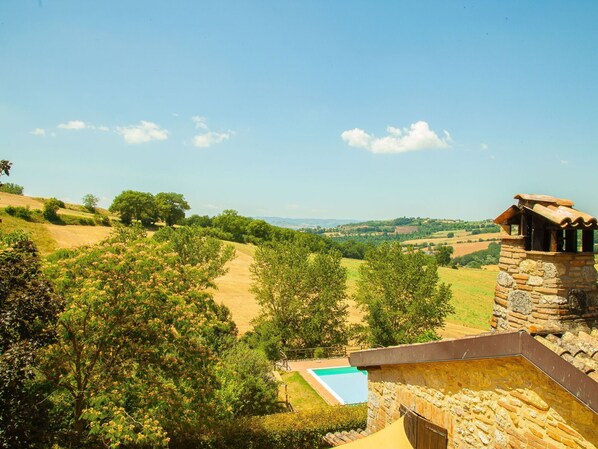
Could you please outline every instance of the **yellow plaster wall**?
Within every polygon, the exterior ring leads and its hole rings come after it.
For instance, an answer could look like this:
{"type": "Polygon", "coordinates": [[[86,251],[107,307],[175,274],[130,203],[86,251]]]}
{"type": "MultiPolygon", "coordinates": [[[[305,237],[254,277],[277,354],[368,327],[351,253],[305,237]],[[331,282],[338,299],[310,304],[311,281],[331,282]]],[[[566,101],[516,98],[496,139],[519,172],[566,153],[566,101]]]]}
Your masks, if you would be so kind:
{"type": "Polygon", "coordinates": [[[449,436],[449,448],[527,448],[534,449],[575,448],[596,449],[598,445],[598,415],[581,404],[571,395],[522,357],[392,366],[369,371],[369,397],[368,426],[374,431],[379,430],[399,418],[399,406],[403,404],[434,423],[447,429],[449,436]]]}

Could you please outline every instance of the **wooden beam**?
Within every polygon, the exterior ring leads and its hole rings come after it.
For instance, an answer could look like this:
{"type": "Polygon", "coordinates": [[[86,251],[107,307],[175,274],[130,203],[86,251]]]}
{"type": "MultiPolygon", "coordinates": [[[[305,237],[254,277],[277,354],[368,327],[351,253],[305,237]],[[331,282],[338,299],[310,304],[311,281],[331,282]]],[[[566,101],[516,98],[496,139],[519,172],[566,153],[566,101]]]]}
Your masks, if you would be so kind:
{"type": "Polygon", "coordinates": [[[566,230],[565,233],[565,252],[577,252],[577,231],[575,230],[566,230]]]}
{"type": "Polygon", "coordinates": [[[585,252],[593,252],[594,250],[594,231],[590,229],[591,230],[583,230],[582,233],[582,251],[585,252]]]}
{"type": "Polygon", "coordinates": [[[548,249],[552,252],[557,252],[558,248],[558,243],[557,230],[553,229],[550,232],[550,249],[548,249]]]}

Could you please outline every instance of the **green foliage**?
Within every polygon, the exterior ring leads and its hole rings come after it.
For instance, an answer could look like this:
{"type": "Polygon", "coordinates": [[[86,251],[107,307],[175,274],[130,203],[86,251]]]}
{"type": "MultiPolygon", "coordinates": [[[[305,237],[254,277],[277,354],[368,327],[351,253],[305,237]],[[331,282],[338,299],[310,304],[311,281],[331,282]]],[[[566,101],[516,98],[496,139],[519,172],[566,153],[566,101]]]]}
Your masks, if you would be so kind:
{"type": "Polygon", "coordinates": [[[109,209],[111,212],[119,214],[123,224],[130,225],[133,219],[137,220],[145,226],[153,225],[158,219],[158,212],[155,199],[151,193],[147,193],[130,190],[128,190],[115,197],[109,209]]]}
{"type": "Polygon", "coordinates": [[[448,232],[447,234],[447,238],[453,238],[454,236],[454,232],[448,232]]]}
{"type": "Polygon", "coordinates": [[[183,221],[183,224],[187,226],[208,227],[212,227],[212,219],[208,216],[207,215],[201,216],[194,214],[187,218],[183,221]]]}
{"type": "Polygon", "coordinates": [[[294,348],[306,348],[324,346],[332,346],[345,343],[347,338],[346,325],[347,310],[346,299],[346,269],[341,266],[341,255],[337,252],[332,252],[311,254],[306,246],[292,242],[274,242],[257,248],[254,258],[254,262],[250,268],[254,282],[252,289],[261,308],[260,314],[256,321],[256,333],[260,334],[264,332],[266,340],[272,341],[275,336],[283,349],[294,348]]]}
{"type": "Polygon", "coordinates": [[[278,385],[271,375],[272,365],[262,352],[254,350],[242,343],[238,343],[223,354],[218,376],[221,384],[218,394],[218,402],[222,404],[224,417],[229,418],[241,416],[262,415],[279,411],[278,400],[278,385]]]}
{"type": "Polygon", "coordinates": [[[92,226],[96,226],[96,221],[94,218],[77,216],[69,215],[65,214],[61,214],[58,221],[54,223],[68,225],[92,226]]]}
{"type": "Polygon", "coordinates": [[[172,192],[168,193],[158,193],[155,197],[155,202],[159,217],[164,221],[167,226],[173,226],[173,225],[181,222],[185,217],[185,211],[190,209],[190,206],[184,198],[182,194],[172,192]]]}
{"type": "Polygon", "coordinates": [[[239,215],[237,211],[233,210],[224,210],[222,213],[212,219],[213,226],[219,228],[223,231],[231,235],[233,241],[242,243],[246,240],[244,238],[247,233],[247,227],[251,220],[250,218],[239,215]]]}
{"type": "Polygon", "coordinates": [[[21,232],[6,234],[0,233],[0,448],[34,448],[46,446],[50,439],[49,402],[45,401],[47,386],[40,382],[35,376],[39,350],[53,342],[55,335],[53,327],[61,308],[61,302],[54,295],[50,284],[42,274],[37,250],[27,235],[21,232]]]}
{"type": "Polygon", "coordinates": [[[436,261],[439,266],[448,266],[451,261],[451,256],[455,249],[451,246],[445,245],[441,245],[437,247],[435,255],[436,261]]]}
{"type": "Polygon", "coordinates": [[[92,194],[86,194],[82,199],[83,204],[84,206],[89,212],[94,213],[96,212],[96,208],[99,201],[99,198],[95,196],[92,194]]]}
{"type": "Polygon", "coordinates": [[[32,211],[31,211],[29,207],[15,206],[8,206],[5,208],[5,212],[10,215],[17,218],[32,222],[36,221],[32,211]]]}
{"type": "Polygon", "coordinates": [[[57,214],[57,212],[61,206],[61,203],[63,208],[64,203],[55,198],[51,198],[46,200],[44,204],[43,215],[45,219],[53,223],[55,222],[59,222],[60,220],[57,214]]]}
{"type": "Polygon", "coordinates": [[[65,298],[66,307],[58,322],[58,341],[47,348],[44,355],[43,372],[58,390],[53,399],[70,409],[71,426],[68,444],[79,448],[85,441],[99,439],[107,447],[134,445],[153,447],[166,446],[170,438],[193,430],[205,431],[219,414],[216,393],[218,389],[216,348],[224,339],[222,331],[231,327],[229,323],[222,323],[208,290],[214,286],[213,279],[225,273],[224,265],[230,257],[230,251],[223,250],[219,241],[187,235],[177,241],[139,238],[143,231],[133,227],[118,229],[113,237],[96,246],[82,248],[56,256],[47,271],[56,281],[56,289],[65,298]]]}
{"type": "MultiPolygon", "coordinates": [[[[3,175],[8,176],[10,175],[10,170],[12,166],[11,162],[7,160],[0,160],[0,179],[3,175]]],[[[0,181],[0,187],[3,185],[0,181]]]]}
{"type": "Polygon", "coordinates": [[[0,192],[8,193],[10,194],[23,195],[24,190],[23,186],[18,185],[13,183],[7,183],[0,185],[0,192]]]}
{"type": "Polygon", "coordinates": [[[231,448],[240,449],[319,449],[325,447],[322,442],[322,438],[326,433],[366,427],[367,415],[367,405],[362,405],[352,406],[335,407],[329,406],[292,413],[282,413],[256,417],[242,418],[226,421],[216,426],[209,434],[191,436],[185,441],[175,441],[173,447],[180,449],[227,449],[231,448]]]}
{"type": "Polygon", "coordinates": [[[461,266],[469,268],[480,268],[485,265],[493,265],[498,264],[501,248],[501,243],[493,242],[489,244],[487,249],[478,251],[462,256],[454,258],[452,261],[452,266],[461,266]]]}
{"type": "Polygon", "coordinates": [[[399,243],[379,245],[368,253],[366,261],[360,268],[360,278],[357,284],[356,300],[364,311],[368,326],[363,329],[364,339],[372,345],[388,346],[419,341],[424,337],[435,338],[434,329],[442,326],[447,315],[453,311],[450,287],[444,284],[438,284],[439,279],[435,259],[415,251],[404,252],[399,243]]]}

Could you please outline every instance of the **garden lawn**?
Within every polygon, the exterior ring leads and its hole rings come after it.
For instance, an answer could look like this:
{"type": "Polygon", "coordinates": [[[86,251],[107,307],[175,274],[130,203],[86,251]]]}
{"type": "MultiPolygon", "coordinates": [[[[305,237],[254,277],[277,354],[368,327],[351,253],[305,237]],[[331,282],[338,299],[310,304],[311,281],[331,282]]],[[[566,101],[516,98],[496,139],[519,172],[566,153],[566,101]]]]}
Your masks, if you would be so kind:
{"type": "Polygon", "coordinates": [[[292,372],[282,373],[281,376],[284,382],[287,384],[289,400],[295,410],[308,410],[318,408],[327,405],[320,395],[305,381],[299,372],[293,371],[292,372]]]}

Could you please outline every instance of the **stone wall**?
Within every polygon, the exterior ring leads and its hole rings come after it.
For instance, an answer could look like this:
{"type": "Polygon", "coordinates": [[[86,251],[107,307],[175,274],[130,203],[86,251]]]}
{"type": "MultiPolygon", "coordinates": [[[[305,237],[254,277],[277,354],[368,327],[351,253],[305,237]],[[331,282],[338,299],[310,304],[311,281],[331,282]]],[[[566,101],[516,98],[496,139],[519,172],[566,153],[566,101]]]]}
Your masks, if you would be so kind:
{"type": "Polygon", "coordinates": [[[502,248],[499,263],[499,273],[495,290],[494,309],[491,324],[492,328],[500,330],[525,329],[533,333],[540,332],[561,333],[565,331],[587,330],[592,327],[598,325],[598,313],[596,305],[597,293],[595,262],[593,253],[561,253],[534,251],[525,251],[523,236],[505,236],[502,240],[502,248]]]}
{"type": "Polygon", "coordinates": [[[399,419],[399,408],[401,404],[447,430],[449,438],[448,449],[481,448],[551,449],[560,448],[573,448],[596,449],[598,445],[598,416],[579,402],[570,394],[520,356],[503,359],[398,365],[369,370],[368,428],[374,432],[399,419]]]}

